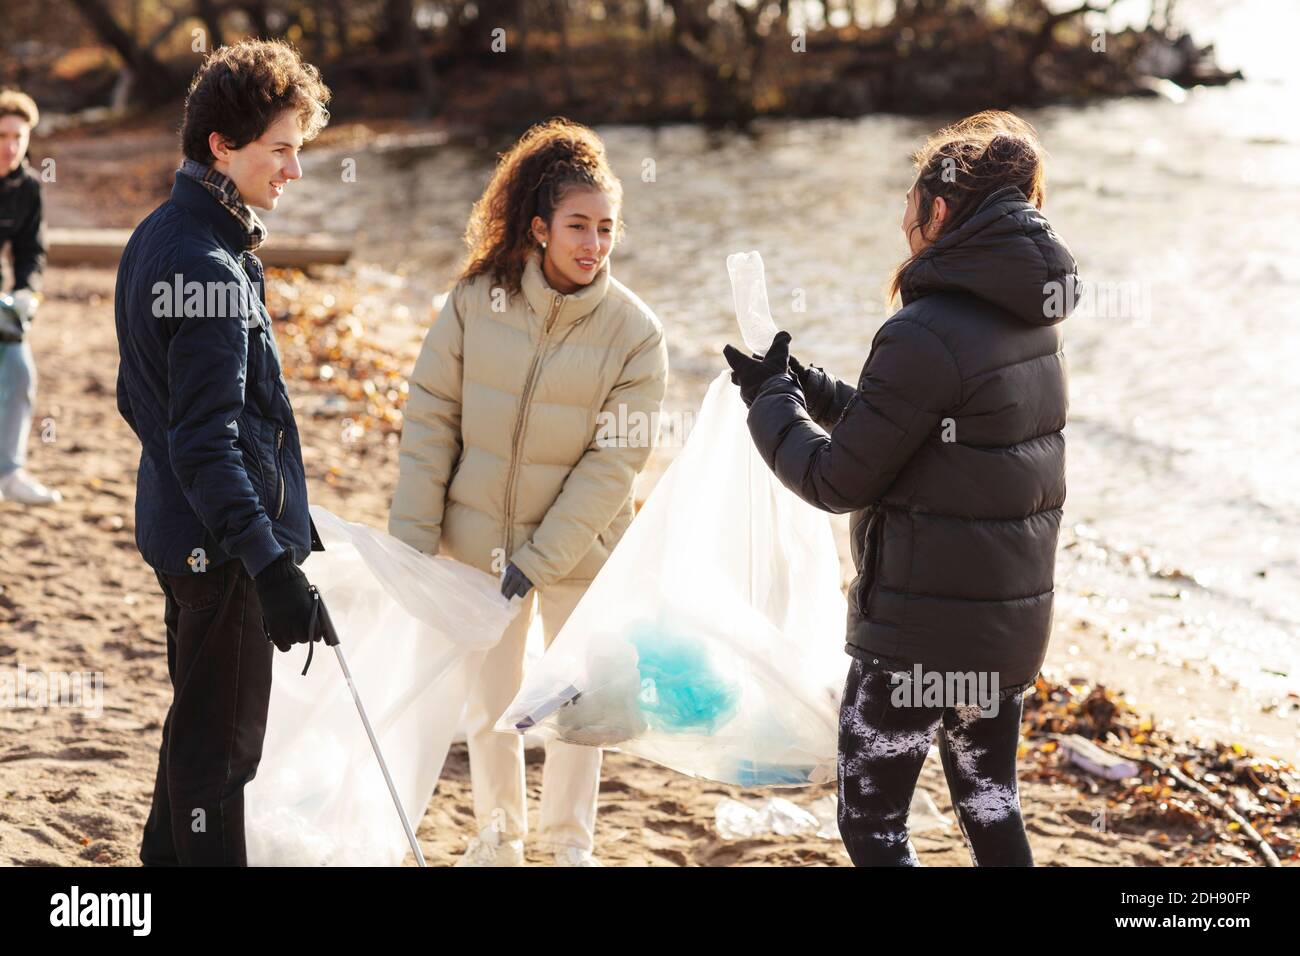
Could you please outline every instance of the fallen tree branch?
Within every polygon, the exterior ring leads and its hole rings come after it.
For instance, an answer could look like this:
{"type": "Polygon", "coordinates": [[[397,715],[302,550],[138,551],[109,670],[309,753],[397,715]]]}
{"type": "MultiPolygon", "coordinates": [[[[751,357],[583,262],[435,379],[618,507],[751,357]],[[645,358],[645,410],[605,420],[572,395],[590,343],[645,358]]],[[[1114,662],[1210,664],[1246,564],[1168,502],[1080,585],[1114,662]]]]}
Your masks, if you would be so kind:
{"type": "Polygon", "coordinates": [[[1206,799],[1218,810],[1241,827],[1242,831],[1255,843],[1264,859],[1267,866],[1281,867],[1280,860],[1266,841],[1246,818],[1221,797],[1209,790],[1204,784],[1177,768],[1169,765],[1157,758],[1145,755],[1139,758],[1160,772],[1168,775],[1183,785],[1195,791],[1206,799]]]}

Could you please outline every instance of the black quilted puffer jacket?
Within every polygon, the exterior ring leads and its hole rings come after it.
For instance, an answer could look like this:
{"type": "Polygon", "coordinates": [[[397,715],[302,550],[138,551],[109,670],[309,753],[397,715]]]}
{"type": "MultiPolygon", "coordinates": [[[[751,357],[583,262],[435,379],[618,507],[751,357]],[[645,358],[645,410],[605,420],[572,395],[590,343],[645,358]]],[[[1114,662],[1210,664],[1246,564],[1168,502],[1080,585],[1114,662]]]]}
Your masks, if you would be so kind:
{"type": "Polygon", "coordinates": [[[748,422],[754,443],[785,487],[829,513],[851,512],[852,555],[858,572],[849,592],[848,652],[894,664],[942,672],[997,671],[1002,688],[1032,681],[1044,660],[1051,630],[1055,553],[1066,490],[1064,428],[1067,412],[1067,373],[1060,324],[1079,298],[1075,259],[1044,217],[1014,186],[992,193],[970,219],[926,249],[902,277],[902,308],[879,329],[857,386],[835,381],[810,403],[791,373],[769,379],[750,408],[748,422]]]}

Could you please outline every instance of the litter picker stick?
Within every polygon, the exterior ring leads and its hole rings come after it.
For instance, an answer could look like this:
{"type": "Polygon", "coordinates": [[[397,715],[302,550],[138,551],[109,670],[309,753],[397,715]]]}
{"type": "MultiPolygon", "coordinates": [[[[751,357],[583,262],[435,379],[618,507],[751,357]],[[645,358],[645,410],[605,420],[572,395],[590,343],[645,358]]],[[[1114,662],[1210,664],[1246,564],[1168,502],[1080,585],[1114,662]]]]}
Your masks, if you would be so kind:
{"type": "Polygon", "coordinates": [[[318,605],[320,623],[325,644],[334,649],[341,668],[397,811],[410,846],[420,867],[425,868],[427,864],[391,777],[385,760],[354,682],[336,631],[324,602],[317,588],[311,585],[313,596],[318,605]]]}

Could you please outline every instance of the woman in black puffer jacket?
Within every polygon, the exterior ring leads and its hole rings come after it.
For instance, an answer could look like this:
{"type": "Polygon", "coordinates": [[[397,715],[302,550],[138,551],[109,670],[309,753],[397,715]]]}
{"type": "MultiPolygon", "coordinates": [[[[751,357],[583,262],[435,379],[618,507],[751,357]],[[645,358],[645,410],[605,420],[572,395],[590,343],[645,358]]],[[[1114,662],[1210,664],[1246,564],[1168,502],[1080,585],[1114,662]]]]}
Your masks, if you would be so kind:
{"type": "Polygon", "coordinates": [[[905,824],[915,783],[936,732],[953,800],[974,861],[981,865],[1033,865],[1020,814],[1015,768],[1022,700],[1044,661],[1051,628],[1055,552],[1065,492],[1063,428],[1067,410],[1067,376],[1059,324],[1077,302],[1076,261],[1040,212],[1045,197],[1042,151],[1033,128],[1012,114],[990,110],[934,134],[914,157],[919,176],[908,193],[903,226],[912,254],[895,273],[892,289],[904,306],[879,329],[856,388],[787,357],[789,336],[781,332],[763,359],[725,350],[750,411],[748,422],[757,449],[785,486],[823,511],[851,513],[852,551],[858,574],[849,591],[848,651],[854,658],[845,687],[840,724],[840,829],[855,865],[916,864],[905,824]]]}

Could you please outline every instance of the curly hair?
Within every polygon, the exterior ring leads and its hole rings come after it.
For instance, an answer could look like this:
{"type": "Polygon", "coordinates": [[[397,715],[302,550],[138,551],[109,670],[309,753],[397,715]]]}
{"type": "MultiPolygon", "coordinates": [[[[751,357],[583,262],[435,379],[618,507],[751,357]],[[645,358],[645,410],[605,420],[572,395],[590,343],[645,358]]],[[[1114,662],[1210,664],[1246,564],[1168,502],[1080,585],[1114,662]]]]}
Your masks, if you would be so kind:
{"type": "MultiPolygon", "coordinates": [[[[923,230],[929,224],[934,197],[943,197],[950,210],[936,239],[955,231],[978,210],[983,200],[997,190],[1009,185],[1017,186],[1029,202],[1042,209],[1046,188],[1045,153],[1033,126],[1013,113],[997,110],[984,110],[932,134],[911,158],[918,173],[916,181],[918,218],[913,228],[923,230]]],[[[918,253],[910,256],[896,268],[888,287],[891,300],[899,295],[903,275],[918,257],[918,253]]]]}
{"type": "Polygon", "coordinates": [[[0,93],[0,117],[12,115],[24,119],[30,128],[35,128],[39,122],[39,111],[33,99],[29,96],[15,89],[2,89],[0,93]]]}
{"type": "Polygon", "coordinates": [[[314,138],[330,119],[326,107],[331,95],[315,66],[304,62],[293,46],[281,41],[247,40],[218,49],[208,56],[192,80],[186,99],[181,138],[184,156],[207,165],[215,161],[209,146],[209,135],[215,131],[239,149],[262,136],[285,110],[295,111],[306,141],[314,138]]]}
{"type": "Polygon", "coordinates": [[[614,241],[622,235],[623,225],[619,212],[623,187],[608,165],[603,143],[592,129],[559,116],[531,126],[511,149],[502,155],[487,188],[473,207],[464,237],[469,250],[459,278],[463,280],[486,274],[502,284],[512,296],[520,292],[526,258],[536,244],[530,229],[535,215],[548,223],[570,190],[577,188],[600,190],[608,196],[615,208],[614,241]]]}

